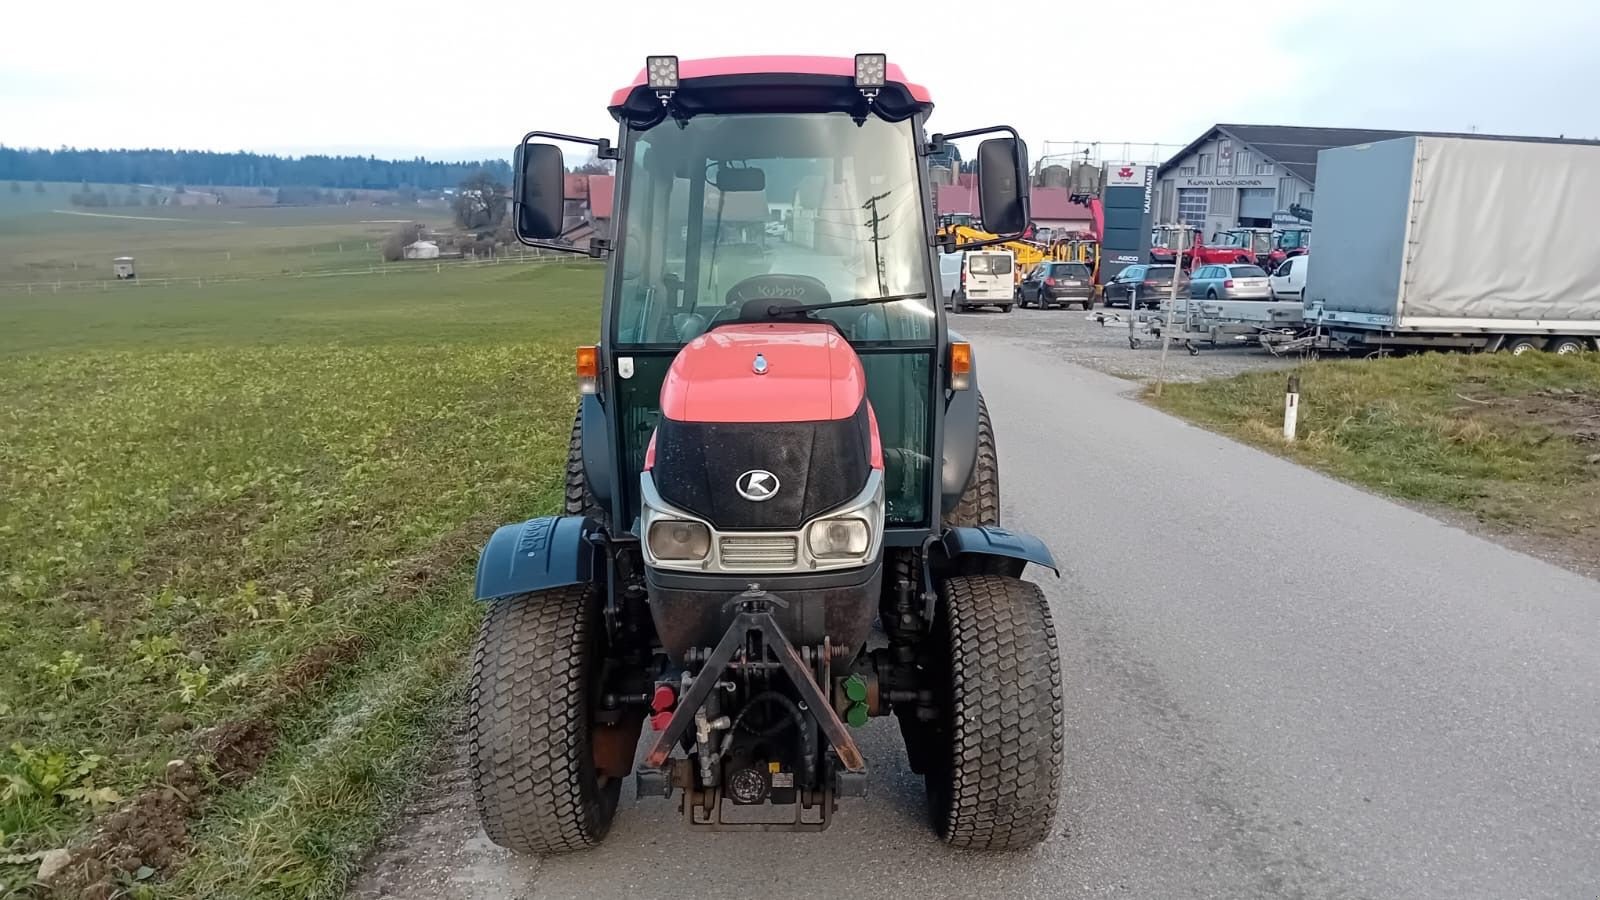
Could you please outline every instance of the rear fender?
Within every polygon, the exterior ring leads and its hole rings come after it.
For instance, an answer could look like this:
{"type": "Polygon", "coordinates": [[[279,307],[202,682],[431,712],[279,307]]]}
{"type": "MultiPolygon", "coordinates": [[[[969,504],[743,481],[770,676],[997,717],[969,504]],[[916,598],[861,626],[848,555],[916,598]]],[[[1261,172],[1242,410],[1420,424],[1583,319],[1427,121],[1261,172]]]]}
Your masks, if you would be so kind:
{"type": "Polygon", "coordinates": [[[493,601],[526,593],[595,581],[597,572],[596,556],[604,549],[589,537],[601,530],[598,522],[583,516],[550,516],[502,526],[495,531],[481,552],[476,574],[475,599],[482,601],[493,601]]]}
{"type": "Polygon", "coordinates": [[[1051,553],[1042,540],[1032,535],[991,525],[949,528],[935,546],[942,551],[932,554],[936,567],[942,566],[956,574],[989,574],[1020,577],[1028,562],[1048,568],[1059,577],[1060,573],[1051,553]]]}
{"type": "MultiPolygon", "coordinates": [[[[975,351],[972,362],[970,387],[965,390],[948,392],[945,409],[944,434],[941,474],[941,507],[943,513],[949,513],[957,506],[974,470],[978,449],[978,364],[975,351]]],[[[949,335],[951,341],[965,340],[952,330],[949,335]]]]}

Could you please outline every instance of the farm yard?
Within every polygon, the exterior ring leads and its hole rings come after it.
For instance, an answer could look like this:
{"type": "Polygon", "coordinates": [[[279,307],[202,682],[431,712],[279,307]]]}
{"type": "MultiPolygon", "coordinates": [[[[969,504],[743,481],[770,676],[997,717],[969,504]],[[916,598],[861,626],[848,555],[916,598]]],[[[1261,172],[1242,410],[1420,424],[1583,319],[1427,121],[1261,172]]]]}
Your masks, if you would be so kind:
{"type": "MultiPolygon", "coordinates": [[[[58,896],[222,897],[249,883],[259,896],[335,896],[425,757],[451,698],[478,613],[467,586],[476,551],[495,524],[556,507],[572,409],[571,348],[594,332],[600,270],[582,263],[439,267],[407,277],[302,278],[0,295],[0,695],[0,894],[26,888],[44,862],[66,867],[52,883],[58,896]]],[[[181,210],[182,223],[29,213],[0,219],[2,282],[124,253],[183,262],[185,274],[306,266],[327,247],[391,225],[365,225],[342,210],[181,210]]]]}

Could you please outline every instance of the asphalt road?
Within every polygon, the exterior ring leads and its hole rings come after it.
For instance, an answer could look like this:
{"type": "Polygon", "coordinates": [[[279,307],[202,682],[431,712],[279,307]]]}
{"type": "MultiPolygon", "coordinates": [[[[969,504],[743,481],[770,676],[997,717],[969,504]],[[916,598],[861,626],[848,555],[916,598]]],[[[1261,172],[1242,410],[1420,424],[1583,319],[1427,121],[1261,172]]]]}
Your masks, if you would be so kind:
{"type": "Polygon", "coordinates": [[[1600,885],[1600,584],[1169,418],[1126,397],[1129,382],[1062,363],[963,322],[977,346],[985,395],[997,422],[1006,524],[1044,536],[1064,565],[1061,580],[1035,570],[1051,600],[1063,651],[1068,727],[1062,818],[1056,836],[1031,854],[991,856],[949,852],[925,829],[922,786],[906,769],[893,724],[874,722],[863,741],[872,771],[870,800],[845,802],[833,829],[821,835],[708,835],[679,828],[674,802],[630,799],[606,845],[584,856],[517,860],[487,843],[476,827],[458,767],[447,767],[354,889],[358,898],[543,898],[799,896],[1103,897],[1597,898],[1600,885]]]}

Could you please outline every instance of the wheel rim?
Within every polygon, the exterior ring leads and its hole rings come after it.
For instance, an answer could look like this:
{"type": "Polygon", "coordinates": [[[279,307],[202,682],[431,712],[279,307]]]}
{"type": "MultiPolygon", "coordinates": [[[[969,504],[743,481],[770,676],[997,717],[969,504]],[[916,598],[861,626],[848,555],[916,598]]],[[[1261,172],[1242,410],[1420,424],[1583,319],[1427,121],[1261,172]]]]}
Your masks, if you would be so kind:
{"type": "Polygon", "coordinates": [[[1581,352],[1582,347],[1573,342],[1562,342],[1556,346],[1555,352],[1559,355],[1572,355],[1581,352]]]}

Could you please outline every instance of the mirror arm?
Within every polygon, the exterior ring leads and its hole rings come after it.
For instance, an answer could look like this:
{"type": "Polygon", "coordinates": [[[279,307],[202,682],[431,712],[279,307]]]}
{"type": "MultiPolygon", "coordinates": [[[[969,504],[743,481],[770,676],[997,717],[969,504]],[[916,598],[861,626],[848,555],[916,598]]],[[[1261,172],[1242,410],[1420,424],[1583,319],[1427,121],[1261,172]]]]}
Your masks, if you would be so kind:
{"type": "Polygon", "coordinates": [[[1005,133],[1020,143],[1022,143],[1020,135],[1014,127],[1005,125],[992,126],[947,134],[940,133],[932,135],[927,146],[932,150],[942,149],[944,144],[954,140],[999,132],[1005,133]]]}
{"type": "Polygon", "coordinates": [[[612,145],[608,139],[589,138],[552,132],[534,131],[526,134],[523,138],[521,143],[526,144],[536,138],[544,138],[559,141],[583,144],[595,147],[597,151],[597,158],[603,160],[620,160],[620,151],[612,145]]]}
{"type": "Polygon", "coordinates": [[[592,258],[601,258],[611,250],[611,241],[597,238],[591,240],[588,249],[542,240],[530,240],[522,238],[518,235],[519,242],[526,246],[550,250],[573,255],[586,255],[592,258]]]}

